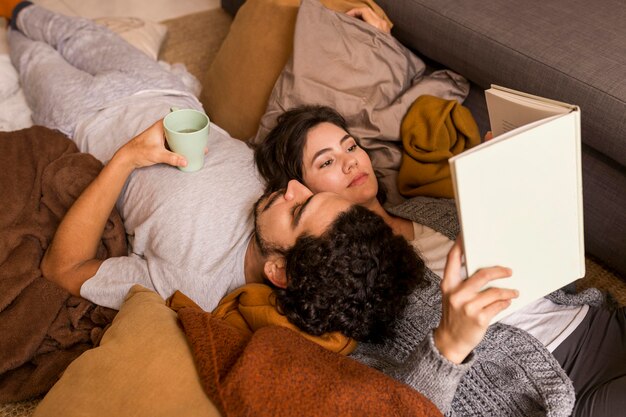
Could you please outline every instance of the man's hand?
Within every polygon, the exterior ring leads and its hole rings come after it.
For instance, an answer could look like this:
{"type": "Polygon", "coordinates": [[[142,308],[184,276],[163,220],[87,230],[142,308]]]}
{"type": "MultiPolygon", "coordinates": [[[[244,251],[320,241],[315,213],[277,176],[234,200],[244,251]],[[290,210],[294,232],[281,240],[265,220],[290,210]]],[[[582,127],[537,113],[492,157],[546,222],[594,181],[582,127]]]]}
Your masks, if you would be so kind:
{"type": "Polygon", "coordinates": [[[462,280],[460,272],[462,251],[459,238],[449,252],[441,286],[443,301],[442,319],[434,334],[434,341],[440,353],[454,363],[461,363],[481,341],[484,336],[492,318],[501,311],[508,307],[512,299],[518,297],[518,292],[514,290],[491,287],[483,290],[484,285],[491,281],[511,276],[511,270],[503,267],[494,267],[481,269],[466,280],[462,280]]]}
{"type": "Polygon", "coordinates": [[[166,148],[166,140],[164,135],[163,120],[161,119],[144,131],[132,139],[119,149],[114,157],[119,159],[130,165],[133,169],[150,166],[160,163],[168,164],[176,167],[180,166],[184,167],[188,164],[184,157],[171,151],[166,148]]]}
{"type": "Polygon", "coordinates": [[[363,7],[354,8],[346,12],[346,14],[353,17],[358,18],[371,25],[383,32],[389,34],[391,30],[389,23],[376,14],[371,8],[365,6],[363,7]]]}

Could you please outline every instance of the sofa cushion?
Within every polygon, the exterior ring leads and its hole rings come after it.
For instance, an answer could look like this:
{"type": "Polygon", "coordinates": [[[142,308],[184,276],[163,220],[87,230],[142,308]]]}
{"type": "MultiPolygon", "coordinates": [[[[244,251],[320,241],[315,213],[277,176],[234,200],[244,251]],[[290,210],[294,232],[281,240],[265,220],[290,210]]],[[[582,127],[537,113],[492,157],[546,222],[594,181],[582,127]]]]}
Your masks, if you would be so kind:
{"type": "Polygon", "coordinates": [[[157,59],[163,42],[167,33],[167,29],[165,25],[158,23],[133,17],[105,17],[94,19],[95,23],[106,27],[140,50],[153,59],[157,59]]]}
{"type": "MultiPolygon", "coordinates": [[[[538,95],[579,105],[581,109],[585,241],[586,251],[626,276],[626,192],[626,82],[626,24],[626,6],[622,0],[563,0],[518,2],[511,0],[468,0],[461,2],[449,0],[377,0],[395,24],[392,33],[406,45],[427,57],[459,72],[484,89],[493,83],[538,95]]],[[[473,111],[483,134],[485,110],[483,94],[473,87],[466,104],[473,111]]]]}
{"type": "Polygon", "coordinates": [[[218,411],[206,395],[201,384],[185,334],[179,327],[176,313],[165,305],[164,301],[157,293],[135,285],[131,290],[115,319],[102,338],[100,346],[84,353],[67,368],[64,374],[39,404],[34,415],[38,417],[51,416],[147,416],[219,416],[218,411]]]}
{"type": "Polygon", "coordinates": [[[626,78],[626,24],[626,8],[621,0],[600,0],[591,2],[584,0],[531,0],[523,2],[511,0],[469,0],[461,2],[452,0],[380,0],[379,3],[395,23],[394,33],[403,43],[430,58],[461,73],[484,88],[497,84],[542,96],[580,105],[582,114],[582,141],[621,164],[626,165],[626,78]]]}
{"type": "MultiPolygon", "coordinates": [[[[272,88],[281,71],[292,52],[294,27],[300,0],[249,0],[238,10],[228,35],[224,41],[204,80],[203,104],[212,121],[229,132],[234,137],[246,140],[254,136],[261,118],[265,111],[272,88]]],[[[343,12],[355,7],[367,5],[385,19],[386,16],[373,0],[322,0],[327,7],[343,12]]]]}

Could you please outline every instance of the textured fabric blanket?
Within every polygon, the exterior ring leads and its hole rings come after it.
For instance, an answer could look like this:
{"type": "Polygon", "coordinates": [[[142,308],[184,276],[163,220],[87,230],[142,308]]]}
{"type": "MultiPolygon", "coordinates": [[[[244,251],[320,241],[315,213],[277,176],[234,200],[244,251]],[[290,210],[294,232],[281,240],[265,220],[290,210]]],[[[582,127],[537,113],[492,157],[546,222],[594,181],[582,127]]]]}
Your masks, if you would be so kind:
{"type": "MultiPolygon", "coordinates": [[[[97,342],[105,327],[113,318],[115,311],[99,307],[79,297],[74,297],[42,277],[39,263],[60,221],[71,204],[103,167],[92,155],[79,153],[74,143],[58,132],[41,127],[32,127],[20,131],[0,132],[0,164],[3,170],[0,180],[0,189],[3,201],[0,218],[0,403],[18,401],[44,393],[53,385],[70,362],[97,342]]],[[[101,258],[126,254],[125,232],[119,214],[114,211],[109,220],[97,255],[101,258]]]]}
{"type": "MultiPolygon", "coordinates": [[[[222,320],[238,329],[245,335],[250,335],[260,328],[272,325],[285,327],[297,332],[305,338],[331,351],[346,355],[350,354],[356,347],[356,341],[338,332],[327,333],[319,336],[314,336],[302,331],[296,326],[290,323],[286,317],[277,311],[272,288],[267,285],[258,283],[253,283],[242,286],[224,297],[212,312],[213,317],[222,320]]],[[[167,305],[175,311],[179,310],[184,307],[193,307],[200,308],[196,303],[181,292],[177,290],[167,301],[167,305]]]]}
{"type": "Polygon", "coordinates": [[[191,346],[203,386],[209,397],[218,408],[223,416],[326,416],[330,415],[355,416],[441,416],[439,410],[427,399],[419,393],[377,371],[339,354],[325,349],[287,328],[274,326],[263,327],[250,336],[243,335],[238,329],[197,308],[184,307],[177,311],[191,346]]]}
{"type": "Polygon", "coordinates": [[[401,134],[404,151],[397,180],[399,192],[405,197],[427,196],[432,197],[454,198],[453,189],[448,161],[451,157],[479,144],[481,140],[477,125],[470,111],[455,100],[447,100],[429,95],[423,95],[416,99],[410,107],[401,124],[401,134]]]}

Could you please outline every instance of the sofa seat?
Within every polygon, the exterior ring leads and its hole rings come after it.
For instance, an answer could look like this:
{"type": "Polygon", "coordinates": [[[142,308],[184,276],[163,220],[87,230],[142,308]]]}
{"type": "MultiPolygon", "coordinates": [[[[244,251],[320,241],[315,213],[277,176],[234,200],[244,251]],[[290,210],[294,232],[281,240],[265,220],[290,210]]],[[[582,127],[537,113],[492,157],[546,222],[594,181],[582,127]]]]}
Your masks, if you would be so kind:
{"type": "Polygon", "coordinates": [[[523,2],[511,0],[376,0],[394,24],[392,33],[403,43],[421,55],[465,75],[474,85],[466,104],[471,109],[484,133],[489,126],[482,91],[495,84],[581,106],[585,241],[587,252],[626,278],[626,24],[626,4],[621,0],[598,0],[591,2],[584,0],[530,0],[523,2]]]}

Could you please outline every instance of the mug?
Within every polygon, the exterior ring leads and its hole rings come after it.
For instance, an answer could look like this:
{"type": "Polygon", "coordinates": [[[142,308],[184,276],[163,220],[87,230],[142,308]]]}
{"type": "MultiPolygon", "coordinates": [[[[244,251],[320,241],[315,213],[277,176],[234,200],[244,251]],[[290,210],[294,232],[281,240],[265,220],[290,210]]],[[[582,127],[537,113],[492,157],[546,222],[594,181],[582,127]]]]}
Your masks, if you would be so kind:
{"type": "Polygon", "coordinates": [[[201,169],[204,163],[204,150],[207,146],[209,134],[210,124],[208,116],[202,112],[191,109],[182,109],[172,108],[170,113],[164,118],[163,123],[166,139],[169,147],[172,151],[185,157],[187,161],[187,166],[183,167],[178,167],[181,171],[188,172],[193,172],[201,169]]]}

